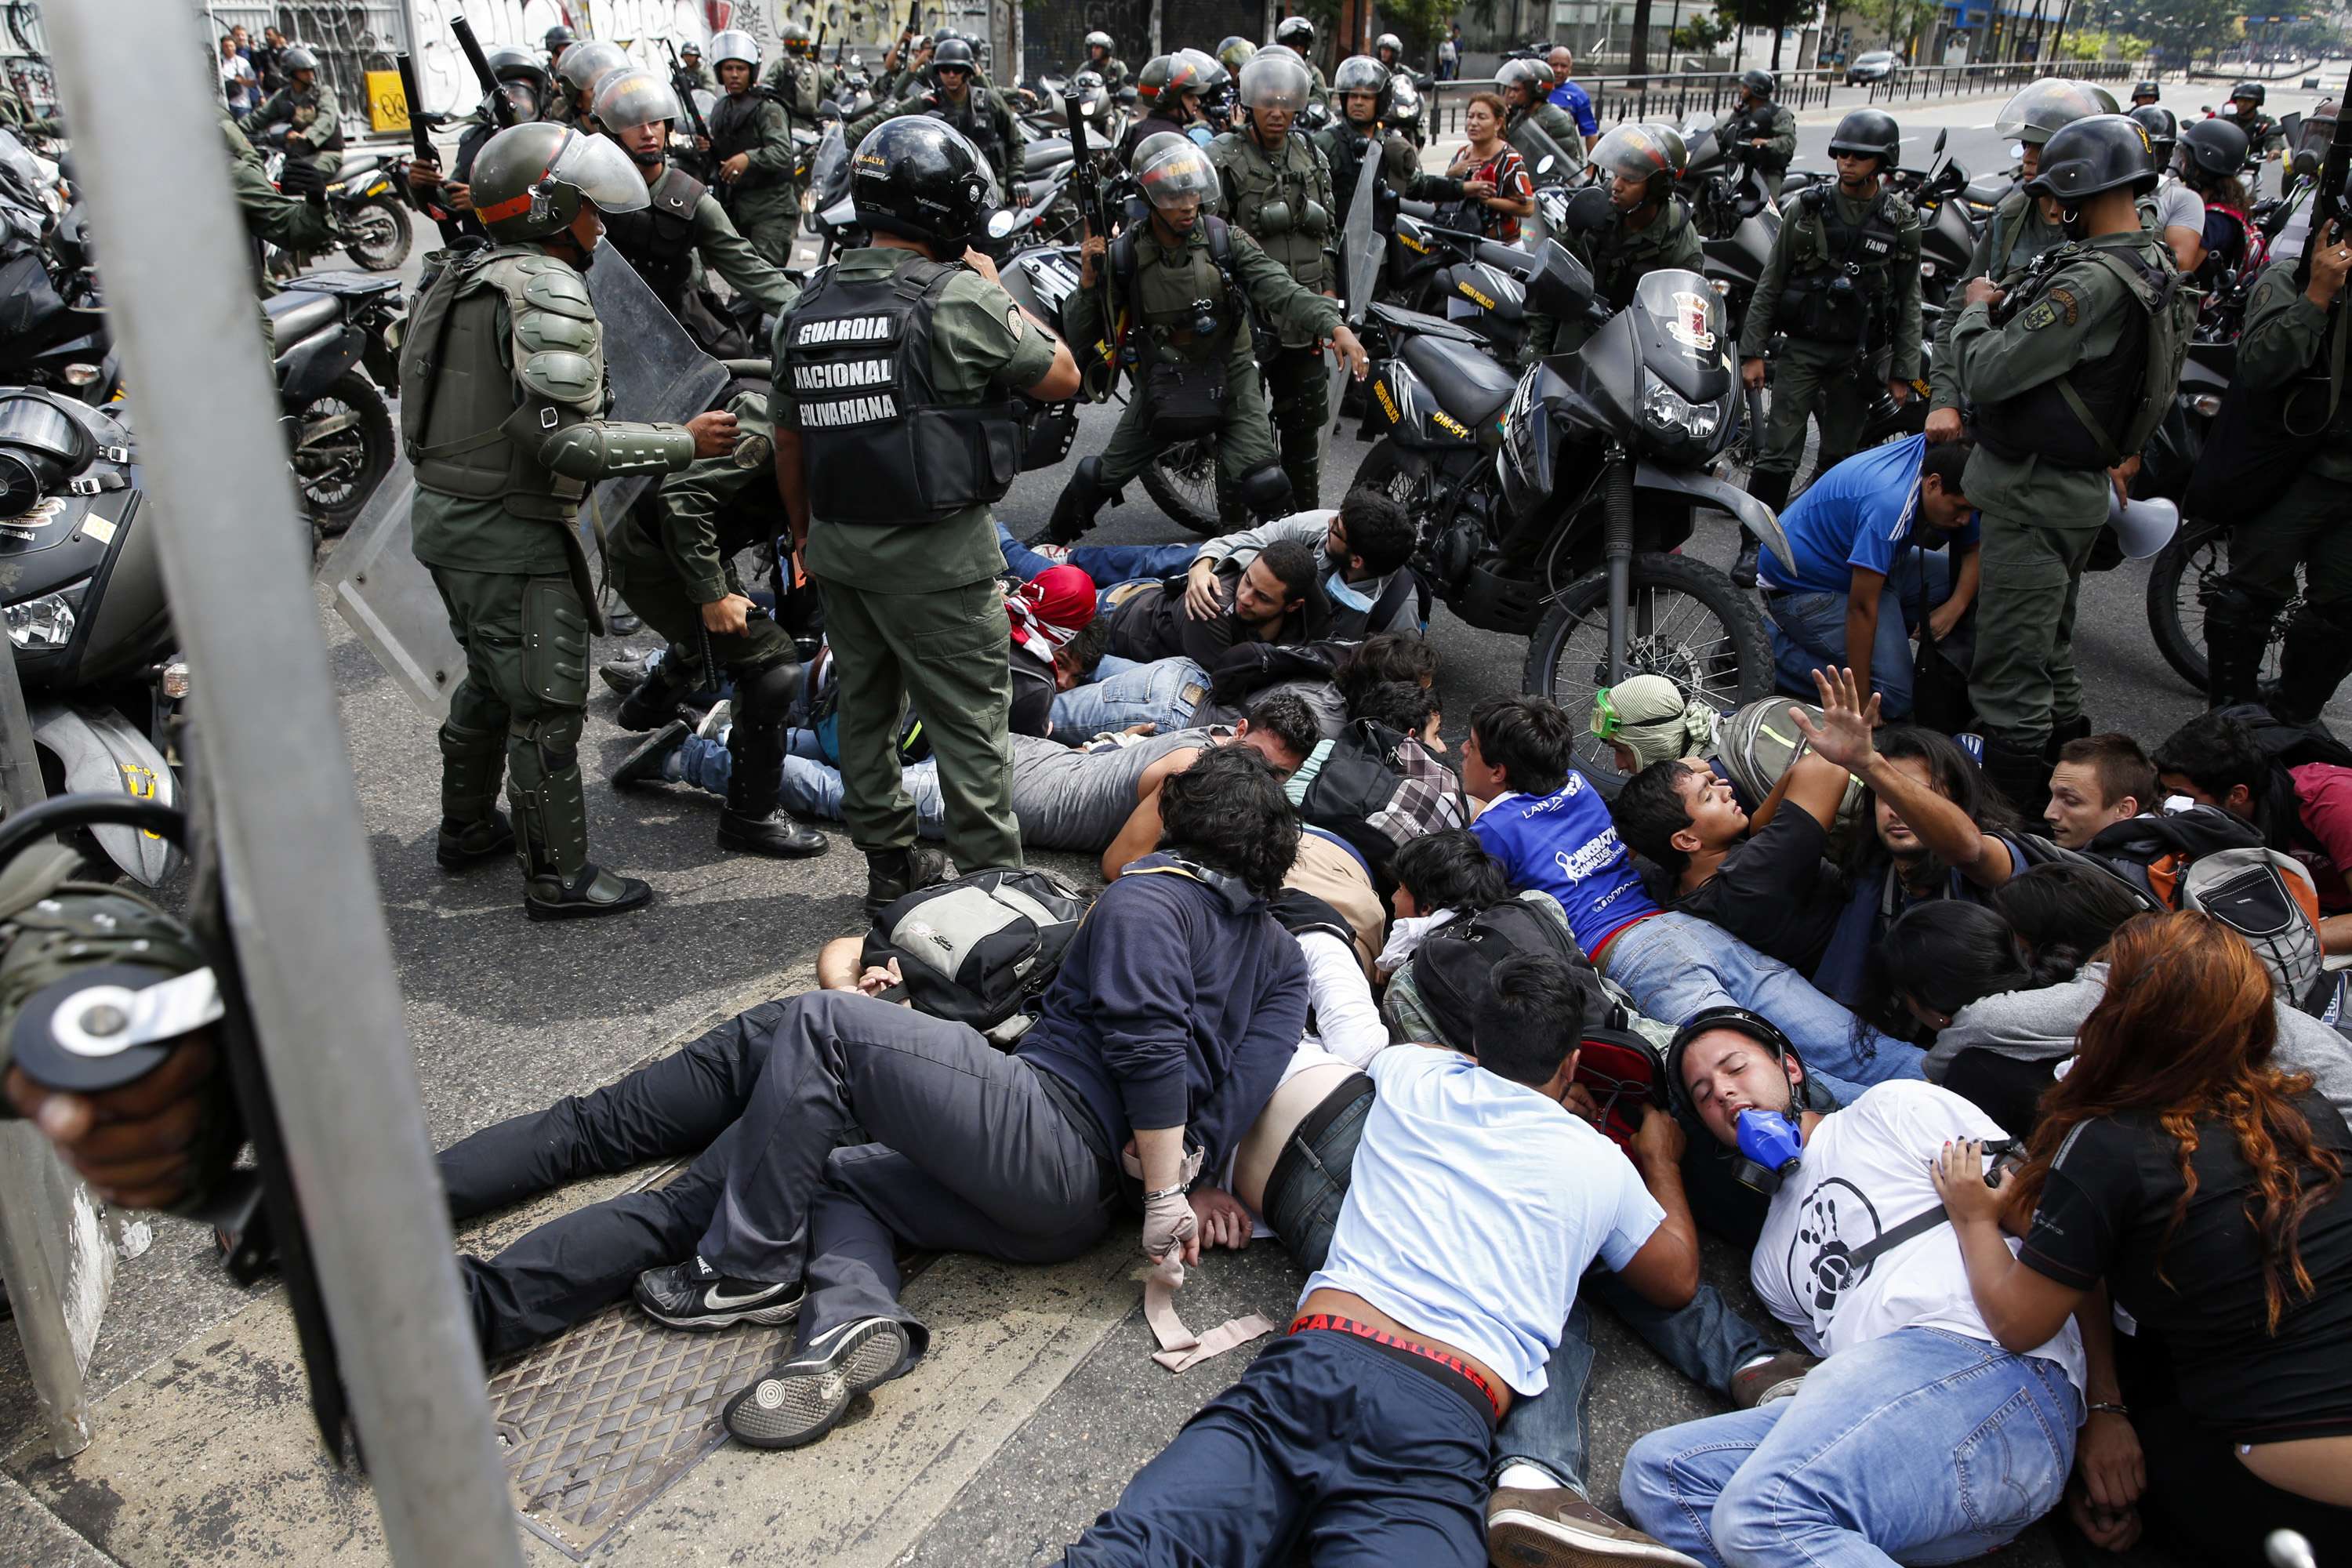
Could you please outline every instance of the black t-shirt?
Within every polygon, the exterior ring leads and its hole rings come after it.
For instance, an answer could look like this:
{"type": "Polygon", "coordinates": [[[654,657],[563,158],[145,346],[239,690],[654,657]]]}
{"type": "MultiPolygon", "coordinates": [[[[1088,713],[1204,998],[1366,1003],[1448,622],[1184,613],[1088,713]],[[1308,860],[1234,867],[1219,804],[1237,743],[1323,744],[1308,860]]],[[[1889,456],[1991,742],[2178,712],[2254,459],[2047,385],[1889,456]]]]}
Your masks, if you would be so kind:
{"type": "MultiPolygon", "coordinates": [[[[1136,591],[1113,610],[1107,652],[1143,664],[1181,655],[1213,674],[1224,651],[1255,637],[1255,630],[1230,612],[1205,621],[1192,619],[1185,610],[1181,585],[1171,594],[1163,584],[1150,584],[1136,591]]],[[[1305,639],[1301,616],[1287,616],[1273,642],[1291,646],[1305,639]]],[[[1219,579],[1224,603],[1230,607],[1238,574],[1225,573],[1219,579]]]]}
{"type": "Polygon", "coordinates": [[[1730,850],[1712,879],[1689,894],[1660,901],[1717,925],[1757,950],[1809,975],[1826,949],[1846,900],[1843,881],[1825,860],[1826,831],[1806,810],[1784,802],[1766,827],[1730,850]]]}
{"type": "MultiPolygon", "coordinates": [[[[2299,1234],[2299,1254],[2316,1288],[2310,1300],[2290,1296],[2275,1336],[2266,1332],[2263,1286],[2256,1239],[2244,1210],[2253,1180],[2227,1126],[2212,1119],[2200,1122],[2191,1163],[2198,1187],[2178,1228],[2165,1241],[2183,1186],[2177,1142],[2149,1113],[2131,1112],[2079,1123],[2060,1148],[2021,1256],[2029,1268],[2065,1286],[2085,1289],[2105,1278],[2115,1302],[2166,1345],[2175,1363],[2183,1405],[2235,1441],[2260,1442],[2352,1433],[2352,1197],[2340,1194],[2306,1214],[2299,1234]]],[[[2319,1147],[2352,1152],[2352,1133],[2325,1098],[2309,1093],[2297,1100],[2319,1147]]]]}
{"type": "MultiPolygon", "coordinates": [[[[1927,894],[1914,894],[1898,875],[1892,859],[1874,839],[1872,855],[1846,886],[1844,906],[1840,911],[1827,947],[1811,975],[1817,989],[1849,1008],[1860,1006],[1866,996],[1870,956],[1895,920],[1915,904],[1939,899],[1957,899],[1980,903],[1988,901],[1991,890],[1976,885],[1958,870],[1946,870],[1940,884],[1927,894]]],[[[2028,864],[2022,847],[2010,834],[1995,834],[2009,852],[2013,877],[2028,864]]],[[[1866,823],[1862,831],[1874,831],[1866,823]]]]}
{"type": "Polygon", "coordinates": [[[1040,667],[1031,654],[1017,648],[1013,652],[1011,664],[1013,693],[1008,728],[1012,733],[1043,737],[1049,733],[1052,704],[1058,689],[1053,670],[1040,667]]]}

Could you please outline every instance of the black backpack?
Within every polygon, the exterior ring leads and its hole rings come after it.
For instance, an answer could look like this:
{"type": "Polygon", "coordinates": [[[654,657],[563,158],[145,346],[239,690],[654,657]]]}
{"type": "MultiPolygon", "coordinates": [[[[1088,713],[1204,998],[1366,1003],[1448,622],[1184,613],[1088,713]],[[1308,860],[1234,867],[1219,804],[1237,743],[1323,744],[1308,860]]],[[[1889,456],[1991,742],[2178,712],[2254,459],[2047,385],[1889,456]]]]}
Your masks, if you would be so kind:
{"type": "Polygon", "coordinates": [[[907,1000],[919,1012],[987,1032],[1006,1021],[1044,991],[1055,974],[1086,911],[1086,900],[1059,878],[1034,868],[985,870],[908,893],[884,908],[863,944],[863,963],[873,967],[898,959],[907,1000]]]}

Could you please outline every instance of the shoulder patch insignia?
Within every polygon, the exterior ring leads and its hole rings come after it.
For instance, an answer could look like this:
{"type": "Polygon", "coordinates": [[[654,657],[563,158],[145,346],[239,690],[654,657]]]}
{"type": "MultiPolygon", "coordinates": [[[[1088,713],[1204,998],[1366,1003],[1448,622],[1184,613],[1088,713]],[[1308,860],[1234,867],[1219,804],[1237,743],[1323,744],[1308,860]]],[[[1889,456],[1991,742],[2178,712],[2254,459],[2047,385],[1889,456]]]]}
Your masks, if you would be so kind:
{"type": "Polygon", "coordinates": [[[2052,325],[2057,321],[2057,315],[2052,304],[2047,300],[2034,302],[2021,317],[2023,326],[2029,331],[2037,331],[2052,325]]]}
{"type": "Polygon", "coordinates": [[[1008,307],[1006,314],[1006,327],[1016,342],[1024,338],[1026,329],[1025,318],[1021,307],[1016,303],[1008,307]]]}
{"type": "Polygon", "coordinates": [[[2053,287],[2048,290],[2047,299],[2048,303],[2063,313],[2066,324],[2070,327],[2077,323],[2080,313],[2080,305],[2074,294],[2065,287],[2053,287]]]}

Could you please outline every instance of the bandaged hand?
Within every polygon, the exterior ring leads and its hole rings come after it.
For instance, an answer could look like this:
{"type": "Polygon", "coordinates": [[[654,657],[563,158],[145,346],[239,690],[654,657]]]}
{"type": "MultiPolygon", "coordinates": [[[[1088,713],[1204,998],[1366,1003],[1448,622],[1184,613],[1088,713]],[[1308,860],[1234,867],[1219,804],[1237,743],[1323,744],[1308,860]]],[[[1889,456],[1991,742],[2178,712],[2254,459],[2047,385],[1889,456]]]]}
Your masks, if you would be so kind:
{"type": "Polygon", "coordinates": [[[1142,1227],[1141,1248],[1146,1258],[1155,1264],[1180,1248],[1180,1261],[1188,1266],[1198,1264],[1200,1253],[1198,1220],[1186,1194],[1182,1191],[1147,1196],[1142,1227]]]}

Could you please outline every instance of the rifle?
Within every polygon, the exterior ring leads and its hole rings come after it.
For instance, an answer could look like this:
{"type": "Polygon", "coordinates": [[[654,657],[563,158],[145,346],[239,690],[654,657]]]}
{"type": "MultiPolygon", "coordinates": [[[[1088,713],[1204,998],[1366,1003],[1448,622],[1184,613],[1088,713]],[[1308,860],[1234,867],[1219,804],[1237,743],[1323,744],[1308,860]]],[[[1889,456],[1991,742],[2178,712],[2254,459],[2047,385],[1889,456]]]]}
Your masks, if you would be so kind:
{"type": "Polygon", "coordinates": [[[2339,99],[2339,114],[2317,178],[2305,247],[2299,259],[2295,278],[2298,289],[2307,287],[2315,252],[2325,240],[2329,224],[2346,221],[2345,185],[2352,169],[2352,113],[2343,112],[2343,106],[2352,103],[2352,80],[2348,80],[2345,97],[2339,99]]]}
{"type": "Polygon", "coordinates": [[[452,18],[450,27],[484,93],[487,109],[499,129],[509,128],[516,123],[513,107],[499,90],[499,85],[470,25],[460,14],[452,18]]]}
{"type": "Polygon", "coordinates": [[[666,37],[663,44],[669,54],[673,67],[672,84],[692,134],[703,142],[709,141],[709,129],[693,97],[693,83],[683,68],[673,42],[666,37]]]}
{"type": "MultiPolygon", "coordinates": [[[[412,58],[404,51],[394,56],[407,108],[415,159],[437,167],[438,158],[430,142],[412,58]]],[[[453,215],[440,198],[441,184],[436,180],[428,193],[413,184],[403,184],[412,204],[436,225],[447,222],[453,215]]]]}
{"type": "MultiPolygon", "coordinates": [[[[1082,99],[1076,92],[1065,89],[1063,101],[1074,160],[1070,176],[1070,188],[1087,231],[1108,241],[1111,237],[1109,218],[1089,143],[1087,121],[1081,110],[1082,99]]],[[[1086,392],[1092,402],[1106,402],[1114,391],[1118,367],[1116,295],[1107,252],[1097,267],[1097,289],[1102,324],[1101,360],[1087,366],[1086,392]]]]}

